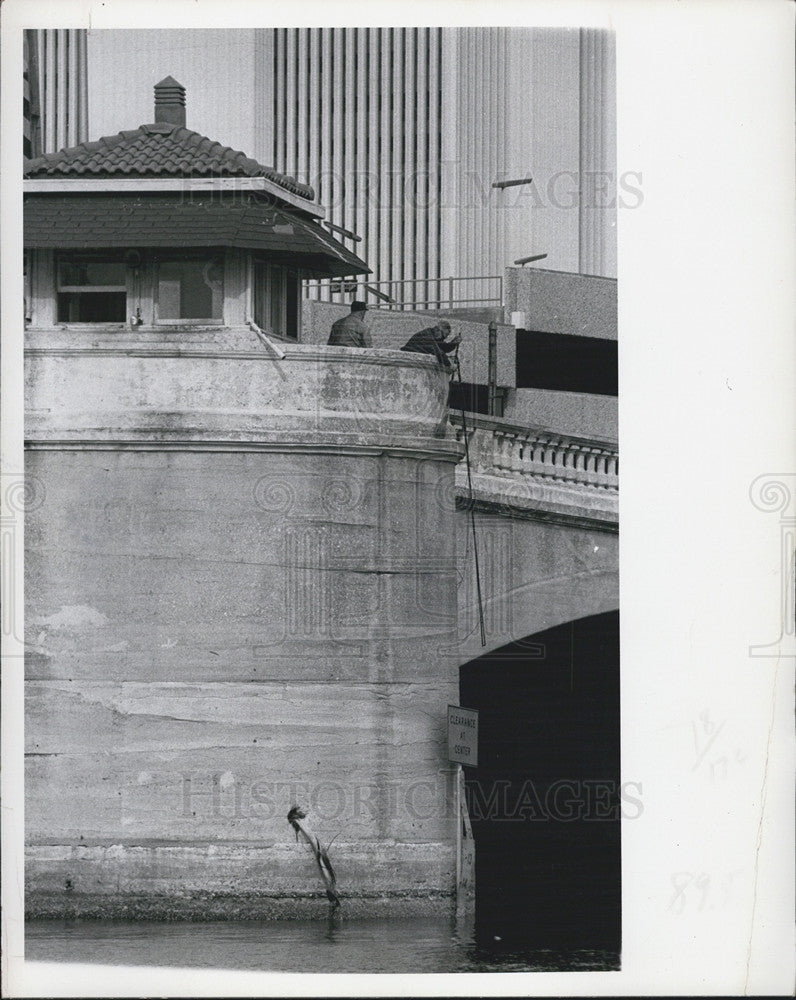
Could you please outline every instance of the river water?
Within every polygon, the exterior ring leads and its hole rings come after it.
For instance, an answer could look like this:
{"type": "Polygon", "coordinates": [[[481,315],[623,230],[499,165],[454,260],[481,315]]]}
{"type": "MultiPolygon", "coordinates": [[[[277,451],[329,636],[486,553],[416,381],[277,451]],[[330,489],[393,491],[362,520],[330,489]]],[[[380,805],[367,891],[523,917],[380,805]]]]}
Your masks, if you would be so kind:
{"type": "Polygon", "coordinates": [[[618,969],[618,957],[601,951],[528,951],[495,937],[477,944],[470,933],[458,931],[454,922],[446,918],[322,921],[176,923],[42,920],[26,924],[26,960],[34,961],[194,967],[252,971],[323,973],[401,973],[571,971],[618,969]]]}

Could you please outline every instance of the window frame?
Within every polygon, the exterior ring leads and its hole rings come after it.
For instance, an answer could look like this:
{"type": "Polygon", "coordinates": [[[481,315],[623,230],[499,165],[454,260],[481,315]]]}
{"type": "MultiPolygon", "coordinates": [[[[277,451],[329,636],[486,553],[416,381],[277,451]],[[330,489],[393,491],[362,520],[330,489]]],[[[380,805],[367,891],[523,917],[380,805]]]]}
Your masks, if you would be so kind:
{"type": "Polygon", "coordinates": [[[205,327],[216,328],[225,326],[225,310],[228,279],[226,260],[226,253],[222,250],[210,249],[209,252],[187,252],[182,254],[162,253],[152,254],[149,260],[151,279],[151,303],[152,325],[158,327],[172,328],[193,327],[205,327]],[[216,261],[221,273],[221,304],[220,317],[179,318],[160,318],[159,313],[159,303],[160,269],[163,264],[188,262],[189,261],[216,261]]]}
{"type": "Polygon", "coordinates": [[[59,250],[54,253],[52,277],[54,320],[56,326],[73,329],[92,328],[101,328],[123,329],[128,325],[130,312],[130,267],[123,253],[97,250],[59,250]],[[125,296],[124,316],[122,320],[106,319],[102,320],[82,321],[59,318],[59,295],[64,294],[99,294],[105,292],[123,292],[125,296]],[[61,285],[61,264],[74,261],[120,263],[124,269],[125,280],[124,284],[110,286],[61,285]]]}
{"type": "Polygon", "coordinates": [[[286,266],[277,260],[254,257],[252,258],[251,277],[251,314],[255,322],[266,334],[291,343],[300,342],[303,298],[303,271],[299,268],[286,266]],[[295,300],[295,330],[291,333],[288,328],[288,307],[291,290],[295,300]],[[277,285],[279,329],[275,328],[274,319],[274,301],[275,287],[277,285]],[[262,322],[265,318],[260,311],[262,306],[267,314],[267,322],[262,322]]]}

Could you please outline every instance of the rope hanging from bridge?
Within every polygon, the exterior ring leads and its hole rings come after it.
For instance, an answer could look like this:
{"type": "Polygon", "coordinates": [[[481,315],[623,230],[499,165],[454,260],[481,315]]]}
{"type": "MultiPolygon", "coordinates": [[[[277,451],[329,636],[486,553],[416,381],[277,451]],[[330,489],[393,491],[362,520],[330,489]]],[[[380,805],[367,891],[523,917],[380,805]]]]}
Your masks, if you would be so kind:
{"type": "MultiPolygon", "coordinates": [[[[469,506],[473,546],[480,632],[481,646],[486,647],[486,641],[480,575],[477,541],[474,512],[474,498],[471,473],[468,432],[464,404],[463,391],[460,410],[461,414],[465,451],[469,500],[469,506]]],[[[454,372],[461,387],[462,383],[458,353],[459,344],[457,344],[453,355],[454,372]]]]}

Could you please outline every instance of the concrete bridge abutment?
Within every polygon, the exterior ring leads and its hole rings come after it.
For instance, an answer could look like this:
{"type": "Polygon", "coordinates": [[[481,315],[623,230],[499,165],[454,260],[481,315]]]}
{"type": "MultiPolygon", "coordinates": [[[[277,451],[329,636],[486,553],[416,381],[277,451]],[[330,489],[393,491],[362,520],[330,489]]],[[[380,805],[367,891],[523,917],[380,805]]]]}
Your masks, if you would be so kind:
{"type": "Polygon", "coordinates": [[[28,911],[33,915],[290,916],[325,912],[326,902],[312,857],[297,843],[285,817],[291,805],[300,804],[330,852],[348,913],[419,912],[453,906],[455,870],[451,772],[446,760],[445,706],[458,700],[457,597],[454,467],[463,449],[446,432],[447,378],[430,359],[400,353],[287,344],[280,360],[246,329],[180,335],[31,330],[26,351],[28,472],[43,498],[26,519],[28,911]]]}

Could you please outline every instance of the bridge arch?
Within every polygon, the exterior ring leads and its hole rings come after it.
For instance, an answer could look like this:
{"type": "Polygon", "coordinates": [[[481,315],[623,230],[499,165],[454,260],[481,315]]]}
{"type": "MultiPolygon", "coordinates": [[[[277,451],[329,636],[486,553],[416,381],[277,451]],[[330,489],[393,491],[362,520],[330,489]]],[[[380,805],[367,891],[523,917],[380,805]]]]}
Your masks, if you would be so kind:
{"type": "Polygon", "coordinates": [[[598,950],[597,967],[618,963],[621,939],[621,849],[620,820],[623,791],[620,779],[619,696],[619,612],[614,610],[566,622],[488,652],[460,666],[460,705],[479,710],[479,766],[465,769],[466,793],[475,842],[476,872],[476,937],[489,948],[527,947],[570,952],[598,950]]]}
{"type": "Polygon", "coordinates": [[[570,521],[526,517],[476,509],[475,520],[486,645],[481,645],[472,532],[469,511],[457,510],[457,540],[459,663],[463,663],[494,652],[544,630],[587,617],[618,610],[619,542],[617,531],[570,521]]]}

